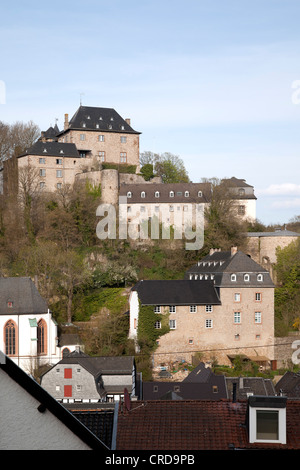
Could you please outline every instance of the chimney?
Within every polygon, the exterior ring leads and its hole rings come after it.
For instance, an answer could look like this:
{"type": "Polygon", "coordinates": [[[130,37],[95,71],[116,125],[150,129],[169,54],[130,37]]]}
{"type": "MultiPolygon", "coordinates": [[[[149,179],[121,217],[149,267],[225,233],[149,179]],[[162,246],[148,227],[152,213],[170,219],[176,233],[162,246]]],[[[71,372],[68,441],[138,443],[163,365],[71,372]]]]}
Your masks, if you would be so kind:
{"type": "Polygon", "coordinates": [[[125,120],[128,125],[130,126],[131,125],[131,121],[130,118],[126,118],[125,120]]]}
{"type": "Polygon", "coordinates": [[[69,114],[65,114],[64,129],[65,130],[67,130],[69,126],[68,115],[69,114]]]}
{"type": "Polygon", "coordinates": [[[210,255],[212,255],[215,251],[215,249],[213,248],[211,248],[209,254],[210,255]]]}
{"type": "Polygon", "coordinates": [[[238,251],[236,245],[235,247],[231,247],[231,256],[235,255],[237,252],[238,251]]]}
{"type": "Polygon", "coordinates": [[[233,384],[233,391],[232,400],[234,404],[236,401],[236,391],[237,385],[234,381],[233,384]]]}

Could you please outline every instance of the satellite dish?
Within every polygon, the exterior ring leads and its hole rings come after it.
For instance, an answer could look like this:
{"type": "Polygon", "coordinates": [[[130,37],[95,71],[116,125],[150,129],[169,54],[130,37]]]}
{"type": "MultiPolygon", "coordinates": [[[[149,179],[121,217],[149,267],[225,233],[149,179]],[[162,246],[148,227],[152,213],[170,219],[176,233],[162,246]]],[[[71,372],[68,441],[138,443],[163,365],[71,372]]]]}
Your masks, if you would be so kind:
{"type": "Polygon", "coordinates": [[[130,411],[131,407],[131,403],[129,394],[127,388],[125,388],[124,391],[124,400],[127,411],[130,411]]]}

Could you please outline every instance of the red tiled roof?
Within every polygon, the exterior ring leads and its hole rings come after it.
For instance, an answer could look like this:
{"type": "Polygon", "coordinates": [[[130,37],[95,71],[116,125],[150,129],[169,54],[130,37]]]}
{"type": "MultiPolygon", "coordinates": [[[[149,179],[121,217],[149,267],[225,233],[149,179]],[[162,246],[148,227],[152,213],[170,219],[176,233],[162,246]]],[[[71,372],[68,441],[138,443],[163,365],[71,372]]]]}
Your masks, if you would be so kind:
{"type": "Polygon", "coordinates": [[[247,401],[232,402],[228,400],[212,401],[200,400],[202,401],[143,401],[131,403],[131,408],[129,412],[123,404],[119,411],[117,431],[117,450],[228,450],[233,448],[240,449],[300,449],[300,401],[288,400],[286,413],[287,425],[287,444],[249,444],[248,433],[246,424],[247,406],[247,401]]]}

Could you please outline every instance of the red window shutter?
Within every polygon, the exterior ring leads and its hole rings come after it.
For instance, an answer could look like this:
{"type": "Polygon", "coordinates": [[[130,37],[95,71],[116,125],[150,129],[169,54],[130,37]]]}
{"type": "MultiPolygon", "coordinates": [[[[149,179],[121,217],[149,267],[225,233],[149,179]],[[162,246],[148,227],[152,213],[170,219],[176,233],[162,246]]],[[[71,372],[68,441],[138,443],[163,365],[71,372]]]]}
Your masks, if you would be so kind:
{"type": "Polygon", "coordinates": [[[64,371],[64,378],[72,378],[72,369],[70,368],[65,368],[64,371]]]}
{"type": "Polygon", "coordinates": [[[64,397],[72,397],[72,385],[65,385],[64,388],[64,397]]]}

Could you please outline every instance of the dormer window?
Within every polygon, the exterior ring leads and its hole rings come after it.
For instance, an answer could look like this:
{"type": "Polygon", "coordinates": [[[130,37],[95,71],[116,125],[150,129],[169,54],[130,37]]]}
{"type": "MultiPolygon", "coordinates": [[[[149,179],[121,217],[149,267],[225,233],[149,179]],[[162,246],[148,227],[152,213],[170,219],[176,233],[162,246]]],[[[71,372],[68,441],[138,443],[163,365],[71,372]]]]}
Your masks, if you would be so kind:
{"type": "Polygon", "coordinates": [[[65,153],[64,152],[61,148],[60,153],[61,154],[65,153]]]}
{"type": "Polygon", "coordinates": [[[158,198],[160,197],[160,195],[159,191],[155,191],[155,197],[158,198]]]}
{"type": "Polygon", "coordinates": [[[250,275],[248,274],[244,274],[244,280],[245,282],[249,282],[250,280],[250,275]]]}
{"type": "Polygon", "coordinates": [[[108,127],[110,129],[112,129],[113,128],[111,124],[109,124],[108,127]]]}
{"type": "Polygon", "coordinates": [[[234,282],[236,281],[236,274],[231,274],[231,281],[234,282]]]}
{"type": "Polygon", "coordinates": [[[185,197],[189,197],[189,191],[185,191],[185,197]]]}
{"type": "Polygon", "coordinates": [[[83,122],[82,127],[84,127],[85,129],[86,125],[85,122],[84,124],[83,122]]]}
{"type": "Polygon", "coordinates": [[[263,275],[262,274],[258,274],[257,277],[257,281],[262,282],[263,280],[263,275]]]}
{"type": "Polygon", "coordinates": [[[286,444],[286,397],[272,396],[251,396],[248,398],[249,408],[249,439],[250,443],[277,443],[286,444]]]}
{"type": "Polygon", "coordinates": [[[47,153],[47,149],[45,147],[43,150],[44,153],[47,153]]]}
{"type": "Polygon", "coordinates": [[[198,191],[198,197],[202,197],[202,191],[198,191]]]}
{"type": "Polygon", "coordinates": [[[141,194],[141,198],[145,198],[145,191],[142,191],[141,194]]]}
{"type": "Polygon", "coordinates": [[[129,191],[127,193],[127,198],[131,198],[132,197],[132,193],[133,192],[129,191]]]}
{"type": "Polygon", "coordinates": [[[170,191],[169,195],[170,197],[174,197],[174,191],[170,191]]]}
{"type": "Polygon", "coordinates": [[[7,303],[7,307],[10,308],[14,307],[13,306],[13,302],[12,301],[8,301],[7,303]]]}

